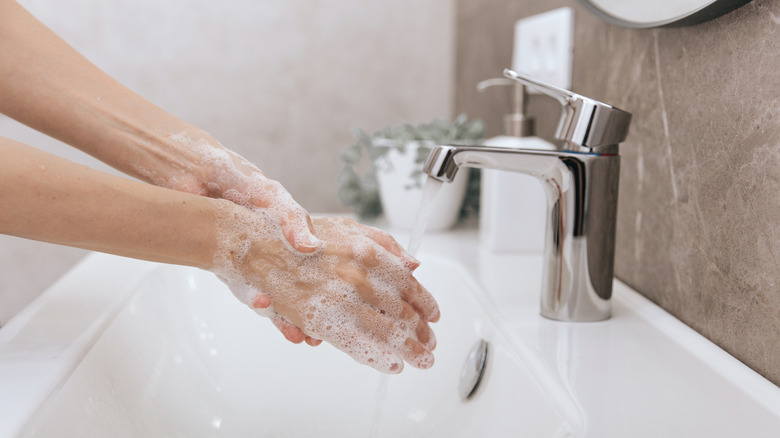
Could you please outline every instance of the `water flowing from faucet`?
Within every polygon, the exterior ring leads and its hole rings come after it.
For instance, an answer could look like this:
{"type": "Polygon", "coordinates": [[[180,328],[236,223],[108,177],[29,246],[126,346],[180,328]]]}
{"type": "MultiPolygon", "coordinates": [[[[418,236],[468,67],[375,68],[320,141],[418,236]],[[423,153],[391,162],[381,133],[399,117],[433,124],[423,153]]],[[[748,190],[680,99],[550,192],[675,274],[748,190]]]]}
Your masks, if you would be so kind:
{"type": "MultiPolygon", "coordinates": [[[[422,197],[418,209],[415,223],[407,249],[408,253],[416,257],[419,250],[424,232],[427,225],[428,219],[432,211],[433,201],[444,183],[431,177],[427,177],[424,183],[422,197]]],[[[374,413],[367,436],[373,438],[379,436],[379,430],[384,406],[388,388],[389,379],[389,375],[381,375],[378,383],[374,413]]]]}
{"type": "Polygon", "coordinates": [[[443,185],[443,182],[428,176],[424,183],[422,197],[417,211],[417,215],[415,223],[407,249],[408,253],[416,257],[419,250],[424,232],[433,207],[433,201],[443,185]]]}

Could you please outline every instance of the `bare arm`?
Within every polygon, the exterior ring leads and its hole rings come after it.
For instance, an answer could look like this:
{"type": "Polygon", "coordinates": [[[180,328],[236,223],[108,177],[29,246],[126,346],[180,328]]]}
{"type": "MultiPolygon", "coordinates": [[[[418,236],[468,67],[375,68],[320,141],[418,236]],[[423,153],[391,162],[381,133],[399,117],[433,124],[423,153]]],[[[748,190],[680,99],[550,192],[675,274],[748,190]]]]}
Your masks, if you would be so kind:
{"type": "MultiPolygon", "coordinates": [[[[214,230],[207,225],[211,210],[226,203],[245,215],[248,211],[280,227],[282,237],[301,254],[317,255],[326,243],[317,238],[310,216],[278,182],[269,179],[253,165],[225,148],[205,132],[173,116],[124,87],[85,59],[13,0],[0,0],[0,112],[76,147],[126,173],[155,185],[187,193],[180,193],[99,173],[1,138],[3,161],[0,165],[0,232],[14,235],[144,259],[203,267],[208,266],[214,230]]],[[[397,258],[391,262],[402,264],[408,272],[398,275],[409,277],[418,263],[386,234],[353,223],[346,227],[367,236],[374,243],[397,258]]],[[[289,341],[317,343],[286,319],[298,316],[294,311],[275,313],[274,321],[289,341]]],[[[273,299],[259,287],[251,305],[257,308],[271,307],[273,299]]],[[[279,250],[278,240],[270,246],[279,250]]]]}
{"type": "Polygon", "coordinates": [[[213,225],[216,203],[225,202],[171,190],[103,173],[4,138],[0,138],[0,229],[0,233],[147,260],[186,265],[207,269],[211,267],[217,239],[213,225]]]}
{"type": "MultiPolygon", "coordinates": [[[[140,259],[212,269],[213,256],[218,240],[214,225],[215,209],[224,204],[244,209],[230,202],[167,189],[99,172],[5,138],[0,139],[0,233],[140,259]]],[[[296,343],[305,341],[313,346],[319,343],[285,320],[278,317],[274,322],[287,339],[296,343]]],[[[265,307],[270,306],[270,298],[265,301],[265,307]]]]}
{"type": "Polygon", "coordinates": [[[283,228],[286,239],[300,252],[314,252],[319,246],[307,212],[297,204],[280,184],[267,178],[253,165],[225,148],[207,133],[166,112],[125,87],[96,67],[13,0],[0,0],[0,112],[38,130],[80,149],[125,173],[156,185],[206,196],[227,199],[241,205],[266,208],[274,211],[283,228]]]}
{"type": "Polygon", "coordinates": [[[397,245],[387,236],[379,238],[375,230],[346,219],[318,218],[314,224],[324,240],[321,250],[312,254],[303,254],[289,247],[275,218],[266,211],[248,208],[226,201],[171,190],[99,172],[7,139],[0,138],[0,233],[148,260],[194,266],[212,271],[225,281],[239,300],[274,322],[288,338],[284,327],[313,344],[316,338],[326,340],[360,362],[389,373],[399,373],[405,361],[416,367],[427,368],[432,365],[436,340],[427,322],[438,320],[439,312],[434,299],[412,276],[414,266],[396,255],[397,245]]]}

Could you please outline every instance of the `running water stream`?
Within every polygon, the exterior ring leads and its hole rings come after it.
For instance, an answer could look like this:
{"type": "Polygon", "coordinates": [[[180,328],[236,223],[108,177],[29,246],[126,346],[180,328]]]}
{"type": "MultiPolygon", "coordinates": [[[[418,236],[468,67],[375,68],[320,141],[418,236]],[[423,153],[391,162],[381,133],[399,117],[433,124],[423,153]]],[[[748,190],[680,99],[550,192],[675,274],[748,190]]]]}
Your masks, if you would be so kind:
{"type": "Polygon", "coordinates": [[[433,202],[444,182],[428,177],[425,182],[422,191],[422,197],[417,211],[417,215],[414,228],[413,227],[411,237],[407,248],[407,252],[414,257],[416,257],[420,247],[422,238],[428,222],[433,206],[433,202]]]}
{"type": "MultiPolygon", "coordinates": [[[[410,240],[406,251],[415,258],[419,250],[424,232],[427,225],[428,219],[432,211],[433,202],[444,182],[431,178],[427,178],[423,186],[421,200],[417,211],[417,215],[414,228],[412,230],[410,240]]],[[[389,383],[389,375],[381,374],[377,389],[376,398],[375,409],[368,435],[369,438],[374,438],[379,436],[379,427],[381,420],[389,383]]]]}

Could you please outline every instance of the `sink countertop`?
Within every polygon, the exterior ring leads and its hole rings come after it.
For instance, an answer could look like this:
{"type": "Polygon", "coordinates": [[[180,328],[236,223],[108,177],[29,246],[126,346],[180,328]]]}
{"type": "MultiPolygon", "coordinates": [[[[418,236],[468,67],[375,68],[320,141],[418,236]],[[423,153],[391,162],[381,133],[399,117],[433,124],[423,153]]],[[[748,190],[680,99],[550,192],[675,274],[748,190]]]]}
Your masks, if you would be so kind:
{"type": "MultiPolygon", "coordinates": [[[[547,389],[569,397],[574,405],[570,410],[570,422],[582,425],[588,436],[774,436],[780,428],[780,388],[619,280],[614,280],[611,320],[590,323],[568,323],[549,320],[540,316],[542,254],[495,254],[480,247],[477,230],[470,228],[459,228],[446,233],[429,233],[423,237],[419,258],[424,262],[426,255],[445,254],[462,265],[485,293],[485,305],[493,309],[505,334],[516,342],[519,357],[543,377],[539,383],[547,389]]],[[[389,230],[400,243],[407,244],[408,233],[389,230]]]]}
{"type": "MultiPolygon", "coordinates": [[[[461,265],[476,289],[484,291],[479,300],[491,313],[504,335],[513,341],[515,357],[534,373],[539,385],[561,403],[561,408],[576,436],[772,436],[780,429],[780,389],[672,316],[619,281],[614,284],[612,319],[595,323],[560,323],[540,317],[541,255],[528,254],[496,255],[480,248],[475,228],[461,228],[447,232],[424,235],[419,258],[423,263],[433,257],[461,265]]],[[[6,418],[29,418],[67,379],[105,327],[130,298],[138,283],[160,265],[96,253],[90,255],[0,330],[0,394],[14,394],[0,399],[0,409],[6,418]],[[92,287],[112,291],[98,297],[81,292],[92,287]],[[122,280],[117,282],[117,272],[121,272],[122,280]]],[[[19,426],[0,421],[0,436],[11,436],[19,426]]],[[[409,233],[390,231],[401,244],[407,244],[409,233]]]]}

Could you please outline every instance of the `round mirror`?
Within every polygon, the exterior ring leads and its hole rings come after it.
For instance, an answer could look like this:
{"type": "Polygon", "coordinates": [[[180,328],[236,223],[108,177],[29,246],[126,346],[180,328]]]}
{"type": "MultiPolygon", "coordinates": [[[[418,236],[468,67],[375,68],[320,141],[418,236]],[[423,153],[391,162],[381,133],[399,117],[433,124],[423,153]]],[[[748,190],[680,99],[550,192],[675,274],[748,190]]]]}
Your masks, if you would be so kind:
{"type": "Polygon", "coordinates": [[[587,8],[601,18],[613,24],[636,28],[644,28],[666,26],[681,26],[697,24],[713,19],[733,10],[751,1],[749,0],[657,0],[653,1],[643,0],[580,0],[587,8]]]}

